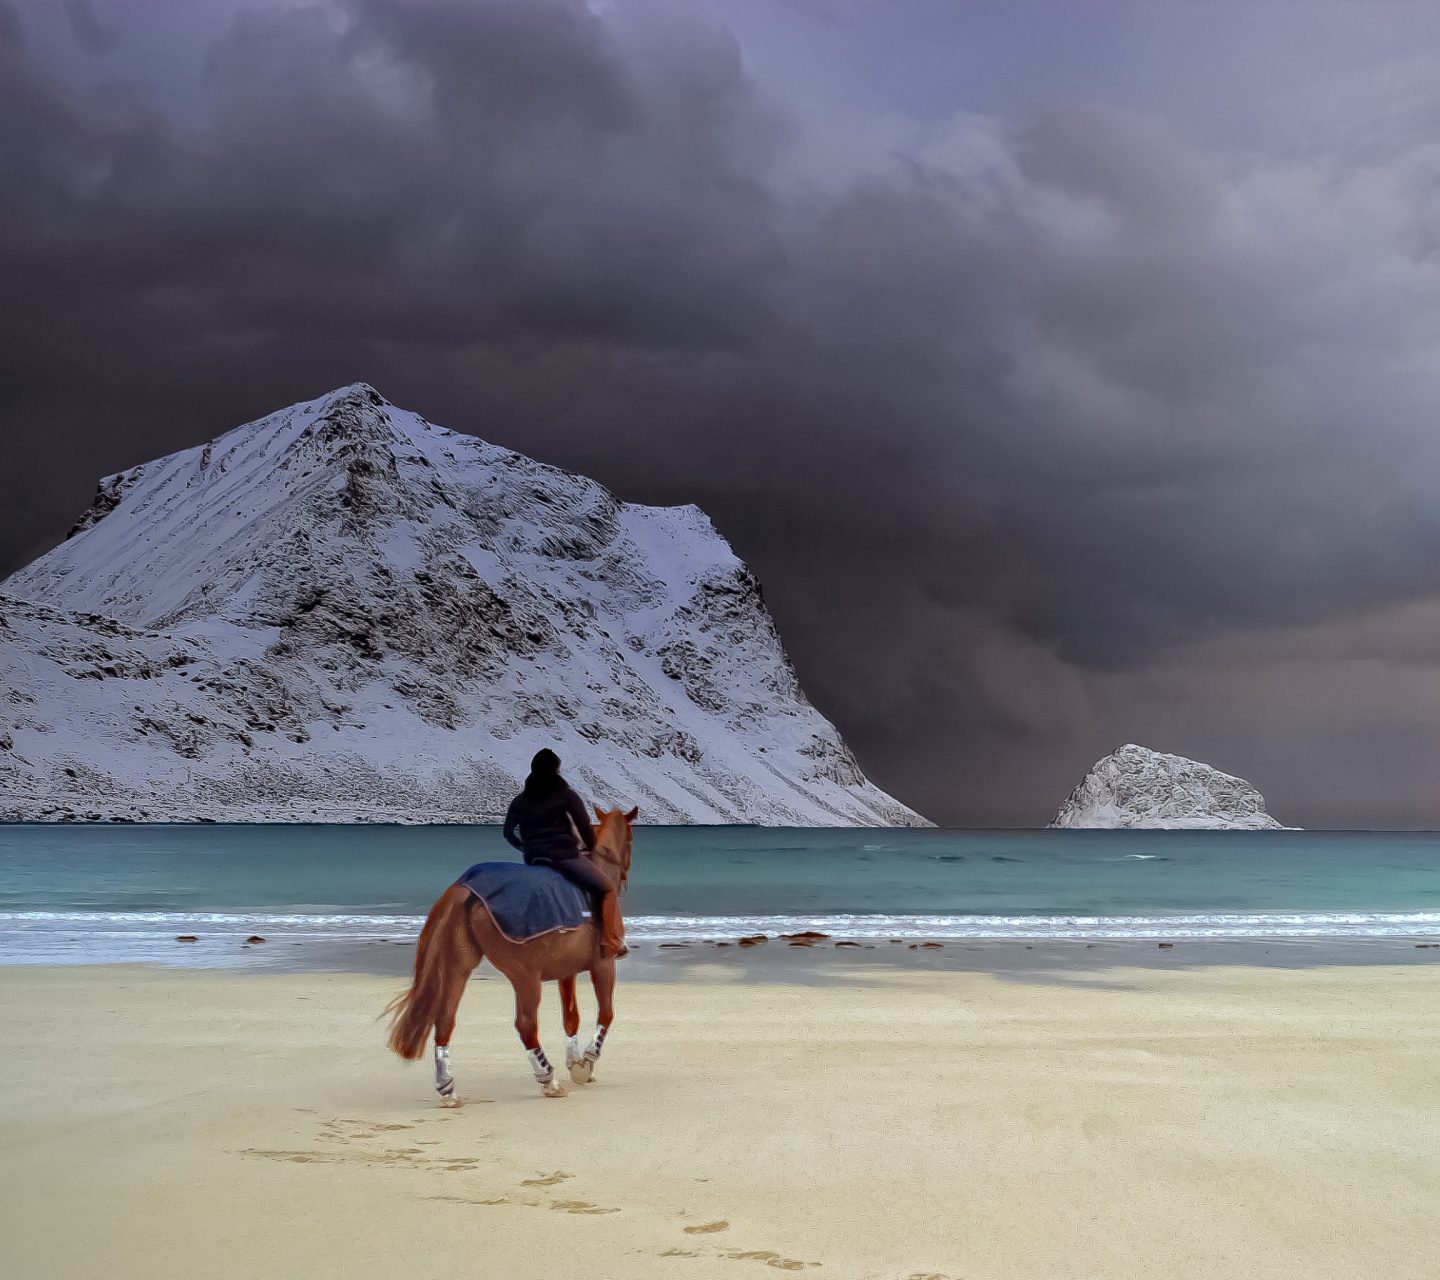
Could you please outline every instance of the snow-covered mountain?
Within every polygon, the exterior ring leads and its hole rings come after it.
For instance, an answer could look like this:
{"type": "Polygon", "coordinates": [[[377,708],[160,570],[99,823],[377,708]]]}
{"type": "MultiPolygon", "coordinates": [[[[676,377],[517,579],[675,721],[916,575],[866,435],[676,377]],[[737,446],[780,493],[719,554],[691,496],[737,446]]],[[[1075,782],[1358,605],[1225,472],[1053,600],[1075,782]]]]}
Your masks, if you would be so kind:
{"type": "Polygon", "coordinates": [[[1287,829],[1267,814],[1263,797],[1250,783],[1188,758],[1160,753],[1135,744],[1127,744],[1097,762],[1062,805],[1050,826],[1068,828],[1231,829],[1236,830],[1287,829]]]}
{"type": "Polygon", "coordinates": [[[867,781],[836,729],[806,701],[752,576],[698,508],[625,505],[596,482],[435,426],[358,383],[106,480],[68,541],[0,585],[0,816],[8,819],[497,822],[540,746],[557,749],[571,782],[598,804],[639,805],[643,821],[799,825],[929,825],[867,781]]]}

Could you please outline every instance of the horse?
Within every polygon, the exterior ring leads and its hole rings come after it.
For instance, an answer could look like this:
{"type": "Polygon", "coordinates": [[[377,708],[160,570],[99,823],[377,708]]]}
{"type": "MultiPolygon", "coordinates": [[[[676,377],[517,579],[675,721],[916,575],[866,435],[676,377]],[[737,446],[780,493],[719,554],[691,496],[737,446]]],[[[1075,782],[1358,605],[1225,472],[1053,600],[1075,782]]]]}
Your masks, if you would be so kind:
{"type": "MultiPolygon", "coordinates": [[[[485,957],[510,981],[516,996],[516,1028],[544,1097],[562,1097],[566,1094],[540,1044],[538,1014],[543,982],[558,981],[567,1043],[566,1067],[574,1084],[589,1083],[612,1023],[616,960],[601,954],[601,932],[592,919],[573,930],[557,930],[517,943],[501,932],[481,900],[458,881],[433,905],[418,939],[413,984],[380,1015],[391,1015],[388,1046],[407,1061],[420,1058],[433,1028],[435,1084],[442,1106],[458,1106],[448,1055],[458,1007],[471,973],[485,957]],[[588,1047],[580,1051],[576,975],[588,970],[598,1004],[596,1032],[588,1047]]],[[[598,823],[593,862],[618,892],[626,887],[631,858],[632,826],[639,810],[606,812],[595,807],[598,823]]]]}

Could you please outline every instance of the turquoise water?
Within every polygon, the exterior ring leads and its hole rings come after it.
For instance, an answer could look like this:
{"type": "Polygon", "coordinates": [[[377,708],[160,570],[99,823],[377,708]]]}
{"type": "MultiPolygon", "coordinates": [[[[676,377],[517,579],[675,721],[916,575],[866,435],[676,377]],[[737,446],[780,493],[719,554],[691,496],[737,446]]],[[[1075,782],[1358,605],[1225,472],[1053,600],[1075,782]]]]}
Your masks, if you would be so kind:
{"type": "MultiPolygon", "coordinates": [[[[1011,831],[637,827],[626,915],[633,938],[689,938],[817,928],[838,937],[1375,937],[1440,935],[1440,833],[1011,831]]],[[[200,935],[197,956],[253,931],[284,938],[412,938],[432,901],[469,863],[517,857],[493,827],[299,826],[106,826],[0,825],[0,962],[173,958],[176,933],[200,935]]]]}

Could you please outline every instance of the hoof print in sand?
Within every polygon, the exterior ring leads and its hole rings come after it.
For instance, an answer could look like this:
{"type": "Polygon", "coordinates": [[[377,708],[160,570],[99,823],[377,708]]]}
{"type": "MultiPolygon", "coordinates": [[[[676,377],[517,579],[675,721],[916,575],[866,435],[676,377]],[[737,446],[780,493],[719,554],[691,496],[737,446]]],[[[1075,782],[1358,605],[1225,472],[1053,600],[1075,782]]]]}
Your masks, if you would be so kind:
{"type": "Polygon", "coordinates": [[[694,1235],[715,1233],[728,1229],[729,1225],[728,1221],[721,1220],[705,1224],[683,1228],[685,1233],[694,1235]]]}
{"type": "Polygon", "coordinates": [[[533,1179],[523,1180],[520,1185],[525,1186],[552,1186],[573,1176],[562,1171],[556,1171],[548,1175],[542,1175],[533,1179]]]}

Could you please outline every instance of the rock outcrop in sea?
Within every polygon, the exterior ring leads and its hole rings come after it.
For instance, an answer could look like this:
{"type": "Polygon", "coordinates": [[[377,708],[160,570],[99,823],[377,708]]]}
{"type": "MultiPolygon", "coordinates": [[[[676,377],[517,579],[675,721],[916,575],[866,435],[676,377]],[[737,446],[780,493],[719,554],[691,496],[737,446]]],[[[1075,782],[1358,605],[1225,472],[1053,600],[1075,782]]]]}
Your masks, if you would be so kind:
{"type": "Polygon", "coordinates": [[[1160,753],[1132,743],[1125,745],[1096,763],[1060,808],[1050,827],[1118,829],[1138,828],[1251,830],[1286,829],[1266,812],[1264,797],[1248,782],[1186,757],[1160,753]]]}
{"type": "Polygon", "coordinates": [[[65,543],[0,584],[0,817],[13,820],[497,822],[540,746],[557,749],[570,780],[599,805],[639,805],[643,822],[793,825],[930,825],[867,780],[837,730],[805,699],[753,577],[697,507],[654,508],[620,502],[598,483],[429,423],[360,383],[243,426],[210,443],[108,477],[65,543]]]}

